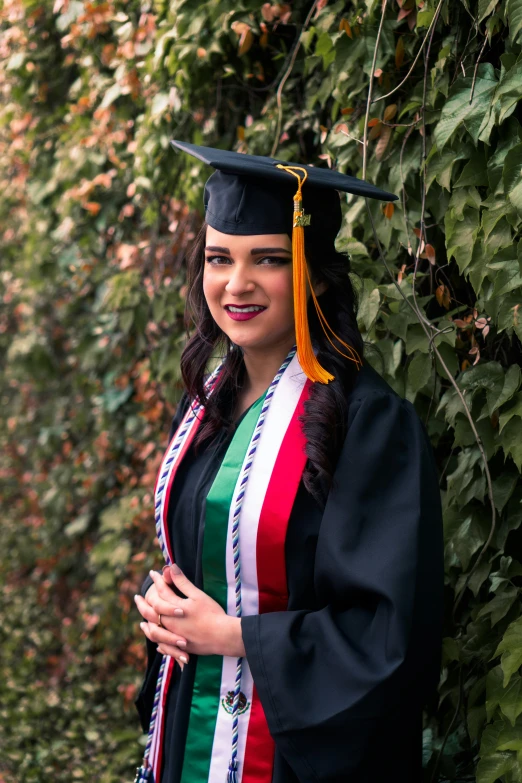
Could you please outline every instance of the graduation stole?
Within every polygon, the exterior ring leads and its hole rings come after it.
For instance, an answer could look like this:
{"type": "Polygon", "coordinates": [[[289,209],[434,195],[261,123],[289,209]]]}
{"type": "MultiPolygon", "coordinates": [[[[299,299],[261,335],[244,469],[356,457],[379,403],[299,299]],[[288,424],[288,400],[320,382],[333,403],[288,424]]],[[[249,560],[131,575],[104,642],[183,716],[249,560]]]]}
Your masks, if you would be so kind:
{"type": "MultiPolygon", "coordinates": [[[[306,461],[304,436],[300,421],[311,384],[302,371],[294,347],[264,396],[251,407],[237,428],[206,500],[204,537],[202,557],[203,590],[216,600],[229,615],[249,615],[286,610],[288,601],[284,547],[289,518],[306,461]]],[[[275,748],[247,660],[222,656],[200,656],[197,662],[182,773],[181,783],[267,783],[271,783],[275,748]]],[[[202,406],[192,405],[189,409],[168,447],[159,470],[155,493],[155,508],[158,538],[167,563],[174,561],[167,525],[168,500],[177,469],[200,425],[204,413],[202,406]]],[[[175,661],[164,655],[160,669],[144,761],[135,780],[159,782],[163,755],[165,706],[175,661]]],[[[209,379],[210,394],[220,368],[209,379]]]]}

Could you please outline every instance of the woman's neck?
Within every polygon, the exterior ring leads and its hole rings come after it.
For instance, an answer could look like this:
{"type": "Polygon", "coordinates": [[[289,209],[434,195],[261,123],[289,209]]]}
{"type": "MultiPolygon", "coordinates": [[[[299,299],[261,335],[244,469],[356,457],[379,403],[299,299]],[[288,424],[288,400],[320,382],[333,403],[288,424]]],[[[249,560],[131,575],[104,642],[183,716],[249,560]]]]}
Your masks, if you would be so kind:
{"type": "Polygon", "coordinates": [[[286,341],[280,345],[276,346],[270,351],[265,350],[253,351],[249,349],[243,351],[243,357],[246,371],[243,389],[243,393],[252,396],[259,397],[268,387],[274,378],[292,346],[294,344],[293,339],[290,343],[286,341]]]}

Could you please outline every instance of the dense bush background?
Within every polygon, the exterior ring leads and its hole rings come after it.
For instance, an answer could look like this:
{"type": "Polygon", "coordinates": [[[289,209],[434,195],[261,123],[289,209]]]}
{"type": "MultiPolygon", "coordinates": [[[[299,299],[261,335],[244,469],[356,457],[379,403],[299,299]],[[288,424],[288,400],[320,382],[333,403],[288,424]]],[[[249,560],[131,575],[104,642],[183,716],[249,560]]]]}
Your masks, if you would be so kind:
{"type": "Polygon", "coordinates": [[[522,6],[519,0],[397,0],[349,2],[320,0],[277,5],[249,0],[122,0],[109,2],[0,0],[0,358],[0,475],[2,485],[0,647],[0,781],[130,781],[142,750],[133,701],[145,660],[132,598],[147,570],[161,561],[153,539],[152,491],[169,424],[180,392],[179,357],[183,345],[184,255],[198,225],[202,184],[209,171],[168,147],[170,137],[340,168],[400,194],[400,201],[386,206],[349,197],[339,247],[349,252],[360,297],[359,325],[373,349],[370,360],[394,388],[414,402],[430,433],[438,461],[446,531],[446,634],[439,702],[425,718],[425,781],[522,782],[522,482],[522,392],[521,388],[522,272],[519,238],[522,228],[522,6]]]}

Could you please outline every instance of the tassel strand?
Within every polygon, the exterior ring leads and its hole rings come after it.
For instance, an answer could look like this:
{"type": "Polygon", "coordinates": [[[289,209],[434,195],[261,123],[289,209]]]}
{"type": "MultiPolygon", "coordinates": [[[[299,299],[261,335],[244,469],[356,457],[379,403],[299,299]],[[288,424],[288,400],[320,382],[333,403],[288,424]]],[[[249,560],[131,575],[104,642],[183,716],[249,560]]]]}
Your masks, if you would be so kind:
{"type": "Polygon", "coordinates": [[[316,357],[311,341],[307,310],[308,288],[309,287],[321,326],[329,342],[336,351],[347,359],[356,363],[358,369],[363,366],[359,355],[355,349],[338,337],[328,323],[320,307],[312,285],[305,254],[304,227],[310,224],[310,216],[304,213],[302,199],[302,187],[308,176],[306,169],[299,167],[292,167],[277,163],[277,167],[296,177],[298,181],[298,189],[294,196],[294,216],[292,236],[293,283],[295,328],[298,359],[305,374],[313,382],[328,383],[334,380],[334,376],[322,367],[316,357]],[[329,331],[338,342],[348,350],[347,354],[340,350],[333,342],[327,331],[329,331]]]}

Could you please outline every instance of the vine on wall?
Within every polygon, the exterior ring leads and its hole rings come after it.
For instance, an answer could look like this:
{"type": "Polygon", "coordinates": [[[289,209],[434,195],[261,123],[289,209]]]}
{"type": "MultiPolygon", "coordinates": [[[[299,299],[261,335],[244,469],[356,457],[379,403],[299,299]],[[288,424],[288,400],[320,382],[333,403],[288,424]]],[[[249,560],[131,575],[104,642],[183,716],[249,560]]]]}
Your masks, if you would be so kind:
{"type": "Polygon", "coordinates": [[[352,275],[360,296],[359,321],[373,365],[400,394],[413,401],[429,432],[438,461],[446,534],[446,634],[438,704],[427,713],[424,735],[425,781],[522,782],[522,482],[522,390],[521,386],[522,274],[519,237],[522,226],[522,10],[517,0],[407,0],[270,3],[221,0],[168,2],[56,0],[53,8],[36,0],[5,0],[0,6],[0,180],[1,272],[0,349],[2,353],[0,457],[4,520],[0,530],[0,562],[5,600],[0,610],[0,741],[4,750],[0,770],[6,780],[124,779],[140,755],[133,705],[144,657],[131,596],[159,556],[151,540],[153,481],[180,389],[179,358],[183,343],[184,255],[197,227],[205,167],[169,149],[171,138],[339,168],[401,195],[395,204],[369,204],[348,195],[338,246],[350,255],[352,275]]]}

